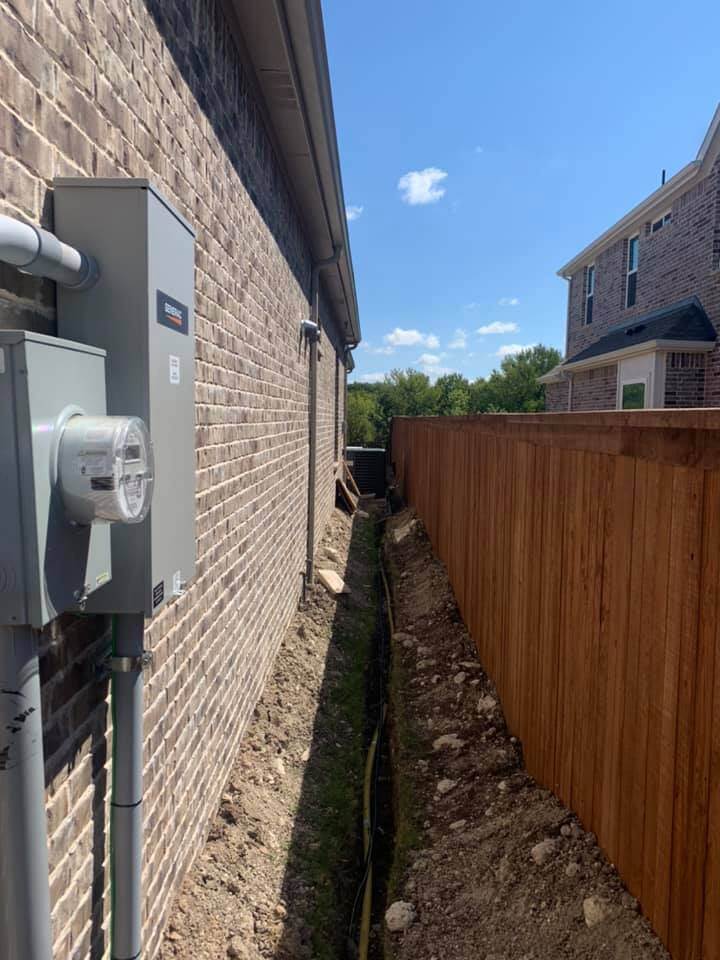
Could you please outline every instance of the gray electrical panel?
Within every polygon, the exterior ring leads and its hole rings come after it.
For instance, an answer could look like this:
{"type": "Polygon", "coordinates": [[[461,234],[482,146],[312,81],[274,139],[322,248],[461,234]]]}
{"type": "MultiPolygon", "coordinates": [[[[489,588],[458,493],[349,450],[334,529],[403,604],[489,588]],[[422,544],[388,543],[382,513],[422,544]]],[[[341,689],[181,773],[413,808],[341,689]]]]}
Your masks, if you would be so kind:
{"type": "Polygon", "coordinates": [[[97,284],[83,293],[57,287],[58,335],[107,350],[107,401],[109,414],[138,416],[147,423],[153,443],[155,462],[155,487],[150,514],[140,525],[113,524],[111,536],[114,579],[88,599],[87,610],[155,615],[195,574],[194,318],[194,231],[148,181],[139,179],[62,179],[55,180],[55,231],[63,241],[93,254],[101,270],[97,284]]]}
{"type": "Polygon", "coordinates": [[[70,415],[104,415],[106,411],[105,382],[105,355],[104,350],[24,331],[0,331],[0,497],[0,625],[27,624],[39,628],[102,588],[111,580],[110,526],[102,524],[78,526],[69,522],[56,485],[51,482],[60,424],[70,415]]]}

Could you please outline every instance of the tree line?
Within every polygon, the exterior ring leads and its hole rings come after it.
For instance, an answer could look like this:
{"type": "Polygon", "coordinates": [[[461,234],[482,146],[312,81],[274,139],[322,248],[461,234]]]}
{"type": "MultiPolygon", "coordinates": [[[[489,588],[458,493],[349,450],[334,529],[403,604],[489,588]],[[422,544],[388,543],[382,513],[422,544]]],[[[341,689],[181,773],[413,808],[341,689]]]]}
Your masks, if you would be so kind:
{"type": "Polygon", "coordinates": [[[554,348],[538,345],[503,359],[499,370],[495,370],[487,377],[470,381],[457,372],[440,376],[433,385],[427,375],[415,369],[393,370],[383,381],[376,383],[353,383],[349,385],[347,418],[348,444],[352,446],[386,446],[389,435],[390,422],[393,416],[454,416],[478,413],[523,412],[539,412],[544,410],[544,387],[536,380],[562,361],[560,352],[554,348]]]}

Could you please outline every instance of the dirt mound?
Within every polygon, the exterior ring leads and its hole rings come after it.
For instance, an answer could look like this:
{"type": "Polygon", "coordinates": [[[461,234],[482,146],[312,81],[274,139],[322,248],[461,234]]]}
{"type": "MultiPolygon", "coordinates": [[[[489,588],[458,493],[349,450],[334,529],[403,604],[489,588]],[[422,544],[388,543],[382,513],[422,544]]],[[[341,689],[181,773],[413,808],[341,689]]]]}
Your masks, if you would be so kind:
{"type": "Polygon", "coordinates": [[[388,521],[384,555],[391,574],[395,625],[391,705],[398,840],[389,900],[404,904],[390,917],[393,926],[405,929],[385,933],[386,956],[402,960],[605,960],[668,960],[668,956],[590,833],[551,794],[532,781],[523,770],[520,744],[508,733],[496,691],[480,665],[473,642],[461,620],[443,567],[434,557],[421,525],[407,510],[388,521]]]}
{"type": "Polygon", "coordinates": [[[350,907],[362,870],[360,801],[365,747],[365,678],[377,616],[375,573],[377,565],[374,507],[372,517],[352,519],[336,509],[315,562],[321,567],[334,570],[347,582],[351,594],[333,597],[318,583],[298,612],[285,637],[251,725],[244,738],[206,842],[177,896],[159,954],[160,960],[261,960],[334,960],[344,952],[350,907]]]}

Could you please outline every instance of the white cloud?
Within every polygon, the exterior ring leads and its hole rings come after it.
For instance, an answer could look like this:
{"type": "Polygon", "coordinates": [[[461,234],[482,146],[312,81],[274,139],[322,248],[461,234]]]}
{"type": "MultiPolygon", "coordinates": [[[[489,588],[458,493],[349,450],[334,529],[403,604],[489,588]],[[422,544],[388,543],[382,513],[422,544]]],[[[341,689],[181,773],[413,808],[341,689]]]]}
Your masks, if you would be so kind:
{"type": "Polygon", "coordinates": [[[439,185],[448,177],[448,173],[436,167],[430,167],[420,171],[411,171],[403,175],[398,182],[398,188],[401,193],[401,200],[410,205],[423,205],[438,202],[445,194],[445,188],[439,185]]]}
{"type": "Polygon", "coordinates": [[[433,354],[425,353],[419,357],[417,362],[423,367],[433,367],[437,366],[440,362],[440,357],[433,354]]]}
{"type": "Polygon", "coordinates": [[[508,333],[517,331],[518,327],[517,323],[513,322],[494,321],[477,329],[477,333],[482,336],[508,333]]]}
{"type": "Polygon", "coordinates": [[[348,221],[353,221],[358,219],[362,214],[364,210],[364,207],[360,205],[347,205],[346,208],[346,217],[348,221]]]}
{"type": "Polygon", "coordinates": [[[421,345],[433,350],[439,346],[439,339],[433,334],[426,335],[415,329],[405,329],[397,327],[390,333],[385,335],[383,339],[388,346],[392,348],[402,346],[414,346],[421,345]]]}
{"type": "Polygon", "coordinates": [[[497,351],[495,355],[499,358],[503,358],[514,355],[522,351],[533,348],[536,344],[510,344],[502,345],[497,351]]]}
{"type": "Polygon", "coordinates": [[[366,383],[374,383],[383,382],[386,377],[386,373],[376,372],[374,373],[369,373],[363,374],[358,378],[359,382],[366,383]]]}
{"type": "Polygon", "coordinates": [[[518,297],[503,297],[497,302],[501,306],[512,306],[510,307],[518,306],[520,302],[518,297]]]}
{"type": "Polygon", "coordinates": [[[439,377],[449,374],[457,372],[454,368],[439,365],[435,364],[425,365],[420,364],[421,371],[427,375],[432,383],[435,383],[439,377]]]}
{"type": "Polygon", "coordinates": [[[448,346],[449,349],[454,350],[465,350],[467,346],[467,334],[465,330],[459,328],[456,329],[452,339],[448,346]]]}

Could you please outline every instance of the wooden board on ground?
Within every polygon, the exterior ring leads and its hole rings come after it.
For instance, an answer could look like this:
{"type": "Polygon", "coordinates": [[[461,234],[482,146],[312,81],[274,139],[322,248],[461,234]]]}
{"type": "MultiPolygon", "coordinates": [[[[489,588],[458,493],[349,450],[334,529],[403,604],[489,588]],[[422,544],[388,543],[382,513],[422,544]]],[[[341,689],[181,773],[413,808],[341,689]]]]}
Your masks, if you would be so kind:
{"type": "Polygon", "coordinates": [[[347,478],[349,488],[350,488],[356,497],[360,498],[362,495],[353,475],[351,469],[349,462],[343,459],[345,477],[347,478]]]}
{"type": "Polygon", "coordinates": [[[352,514],[356,511],[358,500],[350,491],[342,479],[338,477],[336,481],[337,489],[339,495],[346,505],[350,513],[352,514]]]}

